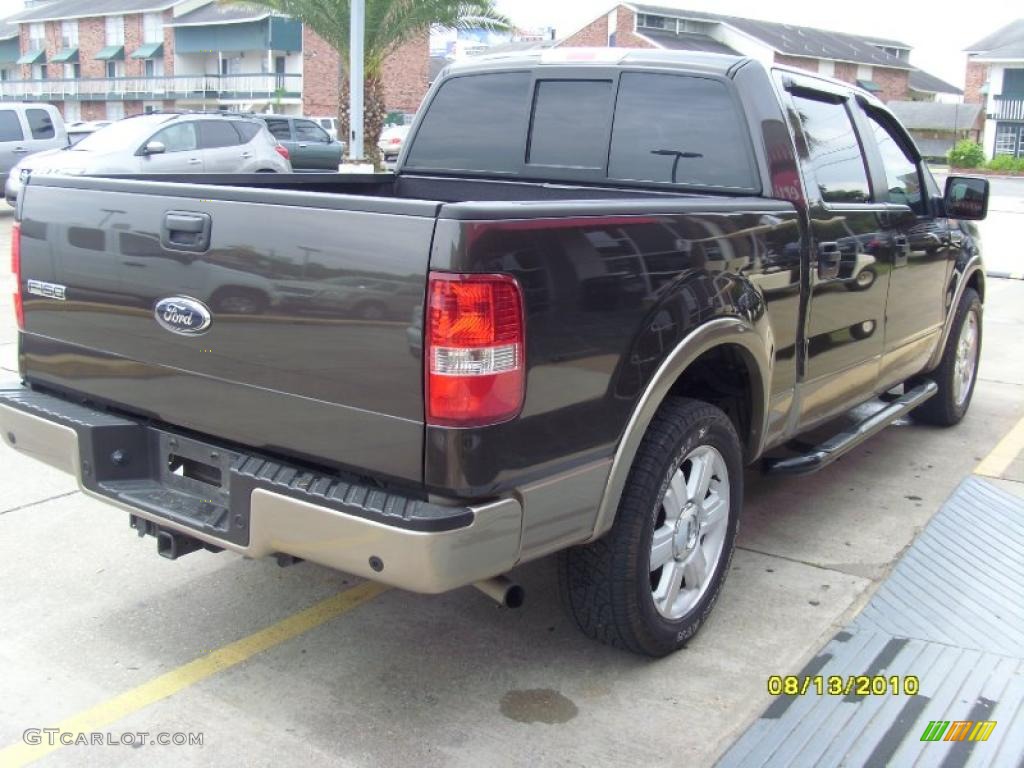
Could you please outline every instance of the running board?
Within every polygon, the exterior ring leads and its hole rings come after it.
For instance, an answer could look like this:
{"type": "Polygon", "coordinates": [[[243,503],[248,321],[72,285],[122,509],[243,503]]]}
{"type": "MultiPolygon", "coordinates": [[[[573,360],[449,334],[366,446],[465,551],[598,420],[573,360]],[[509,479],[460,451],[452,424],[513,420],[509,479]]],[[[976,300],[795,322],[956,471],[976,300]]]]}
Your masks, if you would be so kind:
{"type": "Polygon", "coordinates": [[[897,419],[905,415],[936,394],[938,388],[934,381],[928,380],[904,394],[863,421],[836,435],[808,452],[798,456],[780,459],[766,459],[763,463],[763,469],[767,474],[780,475],[799,475],[813,473],[827,466],[888,426],[897,419]]]}

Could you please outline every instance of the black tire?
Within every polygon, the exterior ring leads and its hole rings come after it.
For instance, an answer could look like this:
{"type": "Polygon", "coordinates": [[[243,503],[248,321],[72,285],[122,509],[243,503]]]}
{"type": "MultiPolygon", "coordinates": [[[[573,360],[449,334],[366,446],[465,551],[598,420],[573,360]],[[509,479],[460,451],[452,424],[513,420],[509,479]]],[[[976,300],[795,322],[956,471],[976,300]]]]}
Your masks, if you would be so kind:
{"type": "Polygon", "coordinates": [[[743,489],[743,464],[740,443],[731,421],[719,408],[697,400],[671,397],[661,406],[644,437],[629,474],[611,530],[597,542],[563,551],[559,557],[559,583],[562,601],[582,632],[595,640],[636,653],[660,657],[684,647],[704,623],[715,604],[733,556],[743,489]],[[691,452],[704,445],[715,448],[727,467],[729,500],[722,548],[712,569],[702,596],[679,618],[668,618],[658,611],[652,592],[658,571],[651,570],[651,545],[659,517],[670,479],[691,452]]]}
{"type": "Polygon", "coordinates": [[[964,291],[958,304],[940,364],[928,377],[938,385],[938,392],[910,414],[916,421],[937,426],[953,426],[961,421],[969,408],[976,383],[982,342],[983,326],[983,307],[979,294],[972,288],[968,287],[964,291]],[[964,398],[958,403],[956,393],[957,358],[961,337],[961,332],[971,313],[975,313],[977,321],[977,340],[972,378],[964,398]]]}

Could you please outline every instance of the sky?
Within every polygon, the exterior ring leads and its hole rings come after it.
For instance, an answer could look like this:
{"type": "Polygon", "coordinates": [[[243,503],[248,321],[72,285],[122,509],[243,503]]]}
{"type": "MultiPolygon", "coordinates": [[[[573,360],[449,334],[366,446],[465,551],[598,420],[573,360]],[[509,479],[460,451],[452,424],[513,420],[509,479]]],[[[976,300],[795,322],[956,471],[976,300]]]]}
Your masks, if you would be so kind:
{"type": "MultiPolygon", "coordinates": [[[[853,2],[798,2],[784,0],[651,0],[652,5],[678,7],[696,11],[707,11],[899,40],[913,47],[911,63],[961,88],[964,84],[965,56],[962,49],[1017,18],[1024,17],[1024,7],[1016,0],[972,0],[955,4],[946,0],[923,2],[919,0],[857,0],[853,2]]],[[[612,8],[614,0],[496,0],[497,8],[522,28],[553,26],[559,37],[567,36],[612,8]]]]}

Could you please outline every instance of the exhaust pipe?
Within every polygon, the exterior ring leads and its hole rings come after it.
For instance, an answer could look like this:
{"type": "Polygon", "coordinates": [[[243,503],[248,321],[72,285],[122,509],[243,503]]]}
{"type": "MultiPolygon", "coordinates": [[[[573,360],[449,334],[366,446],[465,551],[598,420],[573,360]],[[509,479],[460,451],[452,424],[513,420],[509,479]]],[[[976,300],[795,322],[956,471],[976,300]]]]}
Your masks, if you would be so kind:
{"type": "Polygon", "coordinates": [[[521,586],[510,580],[507,576],[502,575],[473,583],[474,587],[501,605],[508,608],[520,608],[525,600],[525,591],[521,586]]]}

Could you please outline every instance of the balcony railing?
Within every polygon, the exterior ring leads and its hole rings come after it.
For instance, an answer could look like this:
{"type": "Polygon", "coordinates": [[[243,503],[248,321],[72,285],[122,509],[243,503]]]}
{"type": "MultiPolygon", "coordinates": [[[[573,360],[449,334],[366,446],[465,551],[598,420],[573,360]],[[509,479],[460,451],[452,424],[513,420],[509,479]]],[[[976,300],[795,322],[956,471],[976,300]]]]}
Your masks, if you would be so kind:
{"type": "Polygon", "coordinates": [[[1018,97],[1008,97],[996,95],[993,99],[992,117],[997,120],[1024,121],[1024,98],[1018,97]]]}
{"type": "Polygon", "coordinates": [[[75,101],[191,99],[232,99],[241,100],[287,98],[300,98],[302,91],[302,74],[252,74],[206,75],[183,75],[167,77],[136,77],[23,80],[0,82],[0,101],[75,101]]]}

